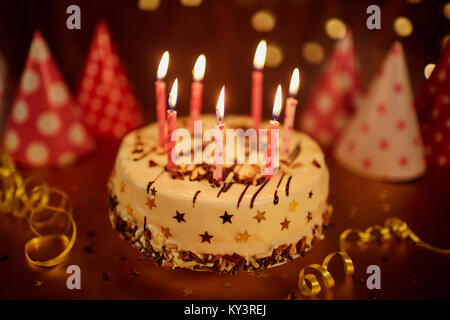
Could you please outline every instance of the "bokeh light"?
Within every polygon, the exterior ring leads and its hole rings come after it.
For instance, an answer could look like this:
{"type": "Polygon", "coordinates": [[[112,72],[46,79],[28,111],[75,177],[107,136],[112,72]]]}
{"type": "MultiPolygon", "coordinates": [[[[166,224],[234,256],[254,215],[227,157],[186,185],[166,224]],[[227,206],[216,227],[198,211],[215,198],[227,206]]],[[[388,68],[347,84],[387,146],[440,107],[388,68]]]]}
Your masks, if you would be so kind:
{"type": "Polygon", "coordinates": [[[442,47],[445,47],[450,38],[450,34],[445,35],[442,39],[442,47]]]}
{"type": "Polygon", "coordinates": [[[283,51],[282,50],[278,45],[269,43],[267,47],[267,52],[265,65],[268,67],[275,67],[279,66],[282,62],[284,57],[283,51]]]}
{"type": "Polygon", "coordinates": [[[450,2],[448,2],[444,5],[443,12],[445,17],[450,20],[450,2]]]}
{"type": "Polygon", "coordinates": [[[308,62],[312,64],[319,64],[323,61],[325,53],[323,48],[320,44],[316,42],[311,41],[305,43],[302,48],[302,55],[304,59],[308,62]]]}
{"type": "Polygon", "coordinates": [[[253,27],[256,31],[263,32],[267,32],[272,31],[276,24],[276,19],[274,15],[270,12],[266,10],[259,10],[252,16],[251,21],[253,27]]]}
{"type": "Polygon", "coordinates": [[[397,17],[394,22],[394,29],[398,36],[402,37],[406,37],[410,35],[413,31],[413,25],[411,21],[407,18],[405,17],[397,17]]]}
{"type": "Polygon", "coordinates": [[[180,0],[180,3],[184,6],[191,7],[195,7],[201,5],[202,1],[203,0],[180,0]]]}
{"type": "Polygon", "coordinates": [[[436,65],[432,63],[425,65],[424,74],[426,79],[430,79],[429,78],[431,75],[433,71],[436,66],[436,65]]]}
{"type": "Polygon", "coordinates": [[[421,0],[407,0],[405,1],[409,4],[417,4],[421,2],[421,0]]]}
{"type": "Polygon", "coordinates": [[[337,18],[331,18],[326,22],[325,26],[325,30],[328,36],[333,39],[340,39],[346,36],[346,27],[345,23],[341,20],[337,18]]]}
{"type": "Polygon", "coordinates": [[[140,10],[147,11],[154,11],[158,9],[160,5],[161,0],[139,0],[138,2],[138,6],[140,10]]]}

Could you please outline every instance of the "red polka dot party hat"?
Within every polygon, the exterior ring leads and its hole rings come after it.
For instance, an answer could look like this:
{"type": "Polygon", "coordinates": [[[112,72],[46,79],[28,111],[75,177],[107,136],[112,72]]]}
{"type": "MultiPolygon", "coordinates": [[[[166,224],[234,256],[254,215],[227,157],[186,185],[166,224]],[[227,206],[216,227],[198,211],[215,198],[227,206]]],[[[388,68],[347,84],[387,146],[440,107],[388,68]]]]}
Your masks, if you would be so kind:
{"type": "Polygon", "coordinates": [[[373,80],[368,93],[355,116],[350,122],[336,146],[335,155],[338,161],[344,166],[359,174],[379,180],[390,181],[394,182],[411,180],[422,176],[426,169],[422,141],[418,122],[415,110],[413,106],[413,97],[406,62],[401,44],[396,41],[389,51],[378,73],[373,80]]]}
{"type": "Polygon", "coordinates": [[[3,139],[3,147],[9,151],[15,160],[22,165],[30,167],[51,167],[69,165],[93,148],[93,143],[84,126],[75,116],[75,103],[53,58],[46,42],[39,31],[36,31],[33,37],[24,71],[23,71],[12,109],[8,121],[3,139]]]}
{"type": "Polygon", "coordinates": [[[350,30],[345,37],[336,43],[334,50],[317,81],[313,90],[305,104],[304,111],[300,121],[301,129],[311,135],[323,145],[328,145],[334,142],[339,137],[342,130],[353,113],[358,102],[361,96],[361,89],[360,80],[355,57],[353,39],[350,30]]]}
{"type": "MultiPolygon", "coordinates": [[[[7,67],[2,53],[0,51],[0,119],[5,119],[4,117],[6,116],[5,111],[5,106],[7,82],[7,67]]],[[[0,121],[0,133],[3,132],[3,125],[4,125],[3,121],[0,121]]]]}
{"type": "Polygon", "coordinates": [[[143,121],[142,112],[121,62],[105,21],[100,21],[96,27],[88,56],[81,75],[78,87],[77,94],[78,100],[82,110],[82,115],[83,121],[88,129],[95,137],[103,139],[121,139],[125,134],[141,125],[143,121]]]}
{"type": "Polygon", "coordinates": [[[420,91],[416,99],[416,106],[419,113],[421,122],[425,148],[425,152],[428,163],[439,167],[450,168],[450,42],[448,42],[438,64],[433,71],[430,77],[420,91]]]}

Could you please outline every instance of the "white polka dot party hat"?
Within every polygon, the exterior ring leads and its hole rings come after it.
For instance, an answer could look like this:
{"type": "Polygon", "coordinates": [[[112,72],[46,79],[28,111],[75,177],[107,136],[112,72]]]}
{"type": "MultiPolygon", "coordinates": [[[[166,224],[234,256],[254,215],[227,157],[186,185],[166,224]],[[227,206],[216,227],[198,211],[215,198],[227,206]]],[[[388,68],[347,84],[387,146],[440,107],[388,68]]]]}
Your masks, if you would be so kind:
{"type": "Polygon", "coordinates": [[[19,84],[3,138],[3,146],[19,164],[30,167],[50,167],[69,165],[93,148],[93,143],[84,126],[75,116],[75,104],[59,70],[51,54],[47,44],[39,31],[36,31],[33,37],[26,64],[19,84]]]}
{"type": "Polygon", "coordinates": [[[361,175],[378,180],[397,182],[411,180],[422,176],[426,169],[423,146],[416,114],[413,104],[413,97],[406,62],[401,44],[396,41],[389,51],[378,73],[373,80],[368,93],[361,105],[356,115],[352,118],[335,148],[335,156],[342,165],[361,175]]]}
{"type": "Polygon", "coordinates": [[[416,106],[420,116],[421,123],[424,140],[426,158],[429,164],[436,165],[439,167],[450,168],[450,42],[448,42],[437,65],[428,80],[420,91],[416,99],[416,106]]]}
{"type": "Polygon", "coordinates": [[[96,26],[87,59],[81,74],[77,91],[77,95],[81,110],[83,121],[87,128],[95,137],[103,139],[120,139],[128,132],[142,125],[143,121],[142,111],[136,98],[125,71],[122,65],[115,45],[112,39],[105,21],[100,21],[96,26]]]}
{"type": "Polygon", "coordinates": [[[347,35],[342,39],[337,42],[334,49],[317,81],[313,90],[305,104],[303,113],[300,120],[300,125],[301,129],[315,138],[322,145],[329,145],[336,141],[348,120],[354,112],[361,96],[361,88],[358,70],[354,52],[354,47],[352,35],[349,30],[347,35]]]}

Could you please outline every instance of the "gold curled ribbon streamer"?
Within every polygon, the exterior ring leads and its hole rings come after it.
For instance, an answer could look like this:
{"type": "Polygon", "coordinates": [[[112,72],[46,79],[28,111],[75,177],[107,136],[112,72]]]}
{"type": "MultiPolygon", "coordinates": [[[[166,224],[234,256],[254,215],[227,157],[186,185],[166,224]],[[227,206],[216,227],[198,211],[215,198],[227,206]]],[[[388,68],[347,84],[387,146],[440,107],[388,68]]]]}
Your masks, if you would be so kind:
{"type": "Polygon", "coordinates": [[[33,178],[28,178],[24,179],[16,169],[14,162],[10,155],[0,149],[0,213],[10,213],[15,217],[27,219],[31,230],[35,236],[25,244],[25,255],[27,260],[35,265],[47,267],[51,267],[59,264],[65,258],[72,248],[76,240],[77,230],[75,222],[72,216],[72,204],[68,195],[64,192],[54,187],[50,187],[45,183],[40,185],[32,184],[33,178]],[[57,255],[48,259],[41,260],[32,257],[32,250],[38,251],[48,243],[56,241],[61,242],[64,249],[57,255]],[[40,230],[61,225],[60,220],[62,216],[68,221],[65,225],[65,229],[61,232],[46,233],[40,230]],[[67,234],[71,231],[70,238],[67,234]]]}
{"type": "Polygon", "coordinates": [[[354,266],[352,260],[345,252],[339,251],[328,254],[324,259],[321,265],[317,264],[311,264],[306,266],[300,270],[298,282],[298,286],[301,293],[306,296],[311,296],[316,295],[321,292],[321,287],[320,283],[315,274],[311,273],[312,269],[319,273],[323,283],[326,288],[332,288],[335,284],[334,279],[328,270],[328,265],[331,260],[336,256],[340,256],[342,259],[345,275],[352,275],[354,272],[354,266]],[[310,272],[306,271],[311,268],[310,272]]]}
{"type": "Polygon", "coordinates": [[[385,240],[395,236],[403,240],[409,239],[415,245],[440,254],[450,256],[450,249],[443,249],[435,247],[423,241],[410,229],[406,222],[396,217],[390,217],[385,222],[383,226],[379,225],[370,226],[363,231],[355,228],[350,228],[343,231],[340,235],[340,249],[342,252],[346,252],[345,246],[349,236],[355,234],[358,236],[359,240],[365,243],[381,238],[381,240],[385,240]]]}

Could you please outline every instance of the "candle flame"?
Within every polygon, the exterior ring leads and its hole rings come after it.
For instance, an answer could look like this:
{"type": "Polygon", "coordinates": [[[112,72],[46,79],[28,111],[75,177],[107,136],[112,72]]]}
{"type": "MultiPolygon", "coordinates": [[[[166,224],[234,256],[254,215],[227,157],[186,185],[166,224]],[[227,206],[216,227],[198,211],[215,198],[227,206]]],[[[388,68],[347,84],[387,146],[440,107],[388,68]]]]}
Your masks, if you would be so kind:
{"type": "Polygon", "coordinates": [[[282,92],[281,85],[278,85],[274,102],[273,111],[273,117],[274,119],[278,119],[281,112],[282,104],[282,92]]]}
{"type": "Polygon", "coordinates": [[[299,88],[300,82],[300,78],[299,69],[297,68],[296,67],[293,71],[290,83],[289,90],[289,94],[294,97],[295,96],[297,95],[299,88]]]}
{"type": "Polygon", "coordinates": [[[164,79],[166,76],[168,68],[169,62],[169,52],[167,51],[165,51],[160,61],[157,71],[157,79],[160,80],[164,79]]]}
{"type": "Polygon", "coordinates": [[[225,86],[223,86],[220,93],[217,104],[216,109],[216,116],[218,121],[221,122],[223,121],[224,117],[225,99],[225,95],[224,97],[225,91],[225,86]]]}
{"type": "Polygon", "coordinates": [[[253,63],[254,68],[260,70],[264,68],[265,61],[266,57],[267,44],[265,40],[262,40],[258,45],[256,50],[254,58],[253,63]]]}
{"type": "Polygon", "coordinates": [[[172,88],[170,92],[169,99],[168,98],[169,108],[173,110],[174,110],[177,102],[178,86],[178,79],[176,78],[173,83],[172,88]]]}
{"type": "Polygon", "coordinates": [[[196,81],[202,81],[204,77],[205,72],[206,60],[205,55],[201,54],[196,61],[193,71],[193,79],[196,81]]]}

